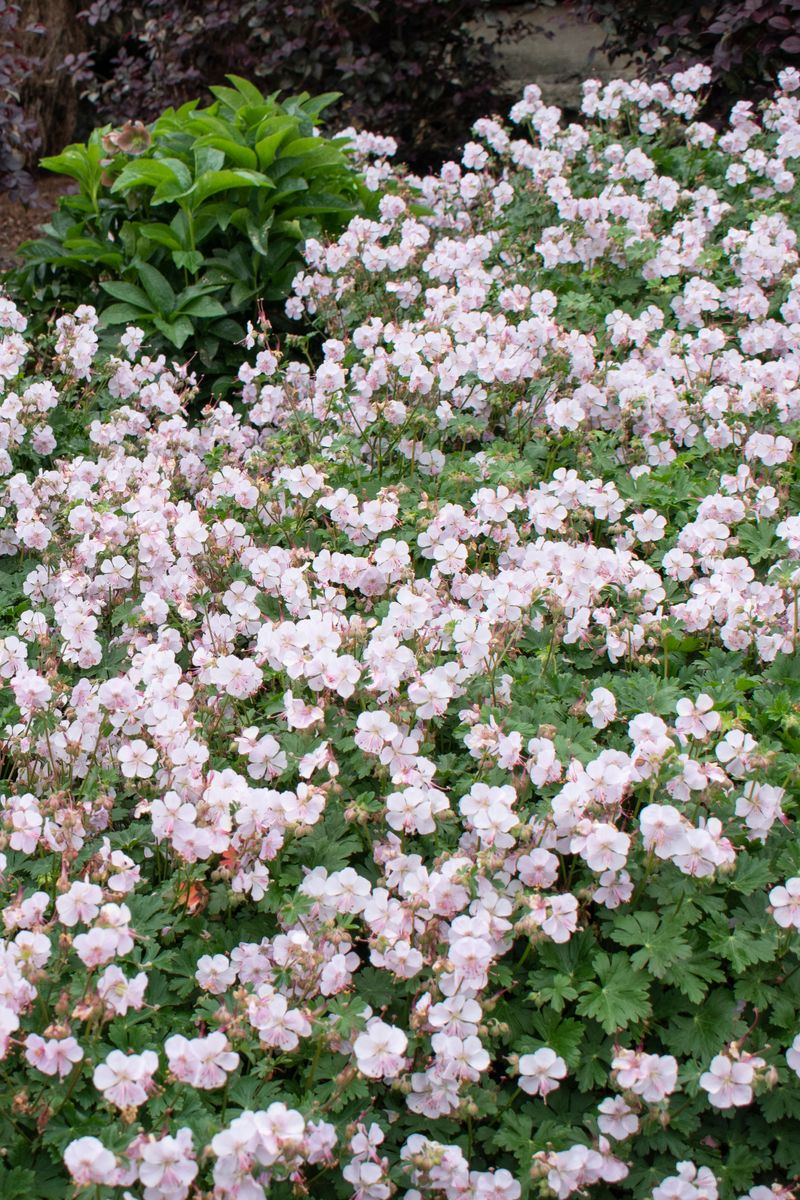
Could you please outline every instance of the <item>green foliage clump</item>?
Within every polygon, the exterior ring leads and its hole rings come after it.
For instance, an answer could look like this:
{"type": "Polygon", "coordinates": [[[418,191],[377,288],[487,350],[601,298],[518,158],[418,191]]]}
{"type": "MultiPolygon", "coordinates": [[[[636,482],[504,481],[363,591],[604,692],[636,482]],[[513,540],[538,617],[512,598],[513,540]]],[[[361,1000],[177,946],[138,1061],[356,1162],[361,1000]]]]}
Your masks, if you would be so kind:
{"type": "Polygon", "coordinates": [[[312,98],[306,93],[280,102],[239,77],[230,76],[231,87],[212,87],[215,103],[201,108],[197,100],[167,111],[149,128],[135,122],[114,133],[108,127],[94,131],[86,144],[73,144],[41,165],[76,180],[78,192],[64,196],[43,235],[21,247],[23,264],[8,280],[12,290],[46,311],[49,305],[81,302],[90,290],[104,326],[136,325],[172,348],[182,349],[189,339],[206,369],[224,356],[224,346],[241,340],[258,304],[278,302],[288,294],[305,239],[341,229],[353,215],[369,207],[370,195],[350,160],[346,139],[323,137],[318,131],[322,112],[337,98],[332,93],[312,98]]]}

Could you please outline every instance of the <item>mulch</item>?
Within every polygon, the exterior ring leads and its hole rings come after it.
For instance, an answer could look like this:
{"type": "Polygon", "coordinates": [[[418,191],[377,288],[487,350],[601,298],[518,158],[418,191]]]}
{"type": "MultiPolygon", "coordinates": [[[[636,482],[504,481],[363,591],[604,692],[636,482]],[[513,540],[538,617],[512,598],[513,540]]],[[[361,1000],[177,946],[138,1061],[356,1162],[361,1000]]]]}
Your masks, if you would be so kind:
{"type": "Polygon", "coordinates": [[[46,222],[56,207],[59,196],[70,189],[70,180],[43,171],[36,179],[37,189],[31,199],[25,203],[13,199],[6,193],[0,193],[0,270],[13,266],[16,260],[15,253],[21,242],[37,236],[42,223],[46,222]]]}

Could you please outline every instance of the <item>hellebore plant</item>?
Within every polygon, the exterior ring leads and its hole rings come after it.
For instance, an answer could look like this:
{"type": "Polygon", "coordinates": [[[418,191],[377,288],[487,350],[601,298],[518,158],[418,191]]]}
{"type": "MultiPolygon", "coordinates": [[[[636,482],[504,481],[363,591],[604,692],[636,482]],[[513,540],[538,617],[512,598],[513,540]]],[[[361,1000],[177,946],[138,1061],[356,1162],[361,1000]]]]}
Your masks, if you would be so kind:
{"type": "Polygon", "coordinates": [[[105,327],[134,323],[176,350],[189,341],[207,370],[219,366],[221,346],[243,340],[246,320],[255,317],[258,302],[278,302],[288,294],[305,239],[341,229],[353,215],[375,203],[352,164],[347,139],[322,137],[318,128],[323,111],[336,99],[335,93],[312,98],[307,93],[279,102],[276,96],[266,97],[245,80],[231,76],[232,87],[214,87],[215,103],[201,109],[197,100],[165,112],[150,129],[134,121],[117,130],[95,130],[86,144],[69,146],[61,154],[42,160],[42,166],[76,180],[79,192],[64,196],[43,237],[22,245],[22,264],[9,283],[26,300],[42,305],[80,300],[91,290],[105,327]]]}

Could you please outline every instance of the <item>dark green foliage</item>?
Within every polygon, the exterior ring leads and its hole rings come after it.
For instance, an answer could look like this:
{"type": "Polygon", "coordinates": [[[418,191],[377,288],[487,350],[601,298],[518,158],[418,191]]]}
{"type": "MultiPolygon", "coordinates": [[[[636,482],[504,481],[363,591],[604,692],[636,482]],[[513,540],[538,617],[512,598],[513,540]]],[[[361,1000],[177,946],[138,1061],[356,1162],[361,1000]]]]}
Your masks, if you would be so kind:
{"type": "Polygon", "coordinates": [[[344,140],[321,137],[317,130],[323,110],[337,98],[331,94],[312,98],[306,93],[280,102],[239,77],[231,76],[232,87],[214,87],[215,103],[201,108],[196,100],[166,111],[149,130],[131,125],[113,134],[107,127],[42,164],[77,181],[79,192],[64,196],[43,237],[22,246],[23,264],[8,281],[13,289],[41,307],[79,303],[91,295],[105,326],[137,325],[175,351],[190,340],[204,368],[224,357],[224,345],[240,341],[259,304],[278,302],[287,295],[305,238],[337,230],[373,199],[350,162],[344,140]]]}

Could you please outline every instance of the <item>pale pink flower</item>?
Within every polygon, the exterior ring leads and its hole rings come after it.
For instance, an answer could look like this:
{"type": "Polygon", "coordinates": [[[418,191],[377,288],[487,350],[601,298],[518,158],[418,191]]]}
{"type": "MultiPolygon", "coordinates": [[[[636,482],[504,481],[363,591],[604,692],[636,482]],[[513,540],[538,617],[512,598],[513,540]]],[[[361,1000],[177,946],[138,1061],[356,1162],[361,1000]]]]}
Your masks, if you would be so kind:
{"type": "Polygon", "coordinates": [[[122,772],[126,779],[147,778],[152,777],[153,769],[158,757],[156,750],[149,746],[141,739],[135,739],[130,743],[122,745],[117,752],[117,756],[122,772]]]}
{"type": "Polygon", "coordinates": [[[800,1077],[800,1034],[795,1036],[790,1048],[786,1054],[787,1065],[800,1077]]]}
{"type": "Polygon", "coordinates": [[[611,691],[604,687],[597,687],[591,692],[590,699],[586,706],[586,712],[595,728],[602,729],[615,720],[617,713],[616,699],[611,691]]]}
{"type": "Polygon", "coordinates": [[[616,1140],[624,1140],[636,1133],[639,1128],[639,1119],[623,1097],[615,1096],[604,1099],[598,1106],[598,1126],[601,1131],[616,1140]]]}
{"type": "Polygon", "coordinates": [[[212,1090],[226,1084],[228,1074],[238,1067],[240,1055],[231,1051],[229,1042],[221,1031],[215,1031],[205,1037],[187,1039],[180,1035],[174,1035],[166,1040],[164,1046],[171,1072],[182,1081],[203,1090],[212,1090]]]}
{"type": "Polygon", "coordinates": [[[184,1200],[198,1172],[193,1149],[191,1129],[181,1128],[174,1137],[166,1135],[156,1140],[144,1140],[139,1147],[138,1177],[145,1188],[145,1195],[155,1200],[184,1200]]]}
{"type": "Polygon", "coordinates": [[[783,928],[789,928],[800,929],[800,877],[792,877],[786,881],[785,885],[780,885],[772,888],[769,894],[770,910],[776,923],[783,928]]]}
{"type": "Polygon", "coordinates": [[[19,1029],[19,1019],[15,1012],[4,1005],[0,1005],[0,1059],[4,1058],[7,1053],[11,1035],[19,1029]]]}
{"type": "Polygon", "coordinates": [[[107,1009],[114,1014],[123,1016],[131,1009],[138,1012],[143,1006],[148,979],[144,972],[140,972],[130,980],[118,966],[111,964],[99,975],[97,982],[97,992],[107,1009]]]}
{"type": "Polygon", "coordinates": [[[116,1157],[96,1138],[87,1136],[74,1140],[68,1144],[64,1153],[64,1162],[75,1184],[79,1187],[87,1187],[91,1185],[113,1186],[117,1171],[116,1157]]]}
{"type": "Polygon", "coordinates": [[[700,1085],[708,1094],[709,1102],[715,1107],[724,1109],[749,1105],[753,1098],[752,1084],[754,1073],[752,1063],[734,1060],[725,1055],[718,1055],[713,1058],[708,1071],[700,1076],[700,1085]]]}
{"type": "Polygon", "coordinates": [[[105,1099],[119,1109],[131,1107],[135,1108],[146,1102],[152,1081],[152,1076],[158,1068],[158,1057],[155,1052],[146,1050],[139,1054],[126,1054],[119,1050],[114,1050],[94,1069],[93,1080],[96,1088],[103,1093],[105,1099]]]}
{"type": "Polygon", "coordinates": [[[370,1078],[392,1079],[399,1075],[406,1063],[405,1054],[408,1044],[408,1039],[401,1029],[389,1025],[378,1019],[374,1019],[367,1023],[366,1031],[358,1035],[353,1045],[359,1071],[370,1078]]]}
{"type": "Polygon", "coordinates": [[[519,1087],[530,1095],[546,1097],[550,1092],[558,1088],[561,1080],[565,1078],[567,1070],[564,1060],[548,1047],[543,1047],[533,1053],[525,1054],[519,1058],[519,1087]]]}
{"type": "Polygon", "coordinates": [[[27,1036],[25,1042],[25,1055],[29,1064],[44,1074],[64,1078],[70,1074],[75,1064],[83,1060],[84,1052],[74,1037],[42,1039],[39,1035],[31,1033],[27,1036]]]}

